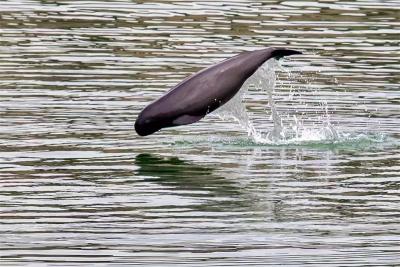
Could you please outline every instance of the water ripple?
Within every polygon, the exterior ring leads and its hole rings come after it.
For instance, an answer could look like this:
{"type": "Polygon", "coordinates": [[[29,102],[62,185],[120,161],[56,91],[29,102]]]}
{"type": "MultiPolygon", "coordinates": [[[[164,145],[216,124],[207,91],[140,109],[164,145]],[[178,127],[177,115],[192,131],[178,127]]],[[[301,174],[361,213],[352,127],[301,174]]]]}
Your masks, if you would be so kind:
{"type": "MultiPolygon", "coordinates": [[[[397,204],[400,198],[399,179],[399,60],[400,6],[397,0],[317,1],[172,1],[68,1],[9,0],[2,3],[0,14],[0,181],[0,265],[44,265],[233,266],[303,265],[318,266],[393,266],[398,264],[400,233],[399,209],[397,204]],[[274,95],[277,110],[288,123],[294,114],[307,126],[320,121],[327,115],[334,128],[343,135],[338,143],[323,140],[275,145],[253,142],[236,123],[209,116],[197,124],[164,130],[151,137],[141,138],[134,133],[134,121],[140,109],[191,73],[235,54],[266,46],[282,46],[303,51],[304,55],[282,62],[285,71],[277,70],[277,84],[274,95]]],[[[266,94],[254,89],[246,97],[247,109],[255,123],[268,128],[272,126],[266,94]]]]}

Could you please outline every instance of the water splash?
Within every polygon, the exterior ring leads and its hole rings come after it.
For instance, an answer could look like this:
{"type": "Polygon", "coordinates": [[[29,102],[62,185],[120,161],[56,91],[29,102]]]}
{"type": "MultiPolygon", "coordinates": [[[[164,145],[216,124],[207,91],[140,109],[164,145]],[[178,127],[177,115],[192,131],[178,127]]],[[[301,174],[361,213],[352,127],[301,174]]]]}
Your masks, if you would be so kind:
{"type": "MultiPolygon", "coordinates": [[[[296,114],[296,110],[284,113],[279,111],[275,101],[274,96],[277,80],[276,70],[285,71],[290,78],[292,74],[284,68],[275,60],[268,60],[247,80],[240,90],[238,94],[215,113],[219,117],[225,120],[232,119],[236,121],[246,130],[249,137],[255,142],[261,144],[295,144],[307,142],[333,142],[348,138],[345,134],[341,134],[330,121],[330,115],[328,111],[328,105],[326,101],[321,101],[319,105],[321,111],[317,121],[314,120],[311,124],[306,124],[303,114],[296,114]],[[270,112],[269,123],[257,124],[251,117],[244,104],[245,97],[251,89],[267,93],[268,104],[265,110],[266,117],[270,112]]],[[[291,87],[290,98],[294,100],[291,87]]]]}

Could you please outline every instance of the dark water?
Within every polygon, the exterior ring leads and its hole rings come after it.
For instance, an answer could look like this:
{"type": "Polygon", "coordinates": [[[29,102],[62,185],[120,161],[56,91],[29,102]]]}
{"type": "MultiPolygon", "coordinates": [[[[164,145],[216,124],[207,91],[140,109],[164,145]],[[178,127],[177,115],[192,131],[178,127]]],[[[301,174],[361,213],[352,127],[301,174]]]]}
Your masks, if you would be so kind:
{"type": "MultiPolygon", "coordinates": [[[[400,1],[243,1],[127,1],[9,0],[0,4],[0,265],[119,266],[271,266],[394,266],[400,264],[400,148],[399,141],[400,1]],[[243,51],[257,49],[266,46],[282,46],[301,50],[306,54],[294,57],[282,63],[293,75],[277,69],[279,81],[274,94],[277,110],[291,118],[295,115],[309,126],[324,122],[327,108],[331,123],[341,135],[336,141],[318,137],[309,142],[302,140],[285,144],[261,144],[253,140],[234,122],[210,117],[194,125],[165,130],[153,136],[141,138],[134,133],[133,124],[140,109],[188,75],[208,65],[243,51]]],[[[248,109],[255,122],[268,127],[272,125],[264,92],[254,91],[247,96],[248,109]]]]}

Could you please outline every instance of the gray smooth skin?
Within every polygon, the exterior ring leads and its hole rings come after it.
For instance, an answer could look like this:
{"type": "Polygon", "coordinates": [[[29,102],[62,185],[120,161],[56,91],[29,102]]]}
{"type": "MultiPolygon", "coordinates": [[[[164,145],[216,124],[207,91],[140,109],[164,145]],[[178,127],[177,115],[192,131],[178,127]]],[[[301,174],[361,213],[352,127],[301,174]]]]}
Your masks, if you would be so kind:
{"type": "Polygon", "coordinates": [[[266,61],[271,58],[279,58],[286,56],[297,54],[301,54],[301,52],[282,48],[265,48],[265,49],[242,53],[198,72],[188,77],[158,99],[147,106],[141,111],[135,123],[135,129],[138,134],[142,136],[149,135],[163,128],[190,124],[198,121],[207,114],[213,111],[227,102],[238,92],[245,81],[266,61]]]}

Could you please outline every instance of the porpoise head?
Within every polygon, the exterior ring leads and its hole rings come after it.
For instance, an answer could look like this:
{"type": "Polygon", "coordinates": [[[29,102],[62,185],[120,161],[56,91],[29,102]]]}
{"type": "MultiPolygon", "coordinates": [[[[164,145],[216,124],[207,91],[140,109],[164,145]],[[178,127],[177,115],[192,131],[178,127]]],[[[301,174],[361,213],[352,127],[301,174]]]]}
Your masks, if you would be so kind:
{"type": "Polygon", "coordinates": [[[156,132],[162,128],[172,126],[172,121],[166,116],[161,115],[156,112],[153,111],[153,109],[152,105],[150,105],[144,109],[139,115],[136,121],[134,126],[137,133],[141,136],[146,136],[156,132]]]}

